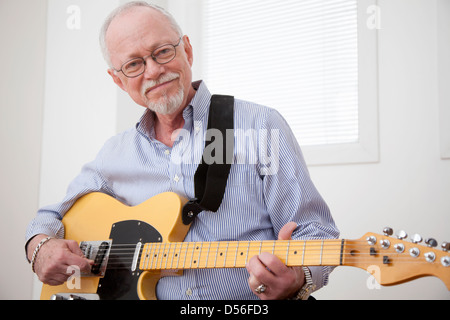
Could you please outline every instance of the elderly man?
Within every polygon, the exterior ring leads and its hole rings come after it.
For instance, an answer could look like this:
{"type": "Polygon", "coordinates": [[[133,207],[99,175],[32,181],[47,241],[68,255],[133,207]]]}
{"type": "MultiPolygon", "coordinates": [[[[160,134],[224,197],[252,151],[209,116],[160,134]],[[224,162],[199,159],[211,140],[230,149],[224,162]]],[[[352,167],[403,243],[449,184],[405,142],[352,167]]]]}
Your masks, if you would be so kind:
{"type": "MultiPolygon", "coordinates": [[[[115,83],[146,111],[137,126],[110,139],[101,150],[94,161],[86,165],[70,186],[66,197],[61,203],[41,208],[27,230],[27,254],[40,280],[46,284],[59,285],[68,279],[67,266],[75,265],[88,272],[92,262],[83,256],[76,242],[64,239],[64,230],[61,220],[77,199],[90,192],[103,192],[128,205],[136,205],[161,192],[172,191],[189,199],[194,197],[194,174],[198,164],[173,160],[181,159],[183,154],[201,155],[204,145],[194,142],[197,136],[206,133],[211,95],[203,81],[192,82],[193,49],[189,40],[171,16],[161,8],[142,2],[133,2],[116,9],[106,21],[102,30],[101,43],[109,68],[108,72],[115,83]],[[188,139],[178,139],[181,130],[189,133],[188,139]]],[[[276,160],[275,170],[265,171],[258,153],[256,160],[232,165],[222,203],[217,212],[202,211],[193,223],[185,239],[186,242],[203,241],[313,239],[338,238],[338,232],[328,208],[312,183],[302,157],[301,151],[285,121],[274,109],[235,99],[234,110],[234,121],[236,130],[276,130],[276,160]]],[[[318,289],[327,283],[331,269],[324,267],[287,267],[274,254],[263,252],[250,259],[245,269],[229,269],[186,270],[181,277],[166,276],[159,281],[156,290],[158,299],[275,299],[306,298],[313,287],[318,289]]],[[[236,139],[236,150],[245,150],[244,139],[236,139]]],[[[264,143],[262,136],[257,134],[257,146],[264,143]]]]}

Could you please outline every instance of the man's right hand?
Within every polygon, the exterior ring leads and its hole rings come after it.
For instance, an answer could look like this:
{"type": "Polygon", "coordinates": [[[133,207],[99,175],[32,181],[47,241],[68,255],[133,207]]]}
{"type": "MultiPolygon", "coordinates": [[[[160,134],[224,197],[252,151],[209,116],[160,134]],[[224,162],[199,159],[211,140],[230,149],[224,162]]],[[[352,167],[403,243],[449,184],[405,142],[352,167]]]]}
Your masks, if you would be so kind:
{"type": "MultiPolygon", "coordinates": [[[[68,268],[71,266],[75,266],[79,268],[81,272],[89,272],[94,261],[85,258],[76,241],[52,238],[43,245],[40,249],[35,260],[34,269],[40,281],[49,285],[61,285],[73,274],[68,272],[68,268]]],[[[45,235],[36,235],[29,243],[27,249],[27,255],[29,260],[31,260],[34,250],[40,242],[40,241],[48,236],[45,235]]]]}

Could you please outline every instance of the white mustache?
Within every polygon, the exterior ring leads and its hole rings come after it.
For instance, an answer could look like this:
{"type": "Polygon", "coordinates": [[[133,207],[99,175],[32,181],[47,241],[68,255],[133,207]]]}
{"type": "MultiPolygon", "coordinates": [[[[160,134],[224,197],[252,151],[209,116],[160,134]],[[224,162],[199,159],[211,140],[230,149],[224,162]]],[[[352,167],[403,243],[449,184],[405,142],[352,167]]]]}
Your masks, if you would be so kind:
{"type": "Polygon", "coordinates": [[[150,80],[143,84],[141,90],[141,94],[144,95],[150,90],[154,87],[166,82],[168,82],[176,79],[180,77],[179,76],[177,73],[166,73],[168,74],[163,74],[159,79],[155,80],[150,80]]]}

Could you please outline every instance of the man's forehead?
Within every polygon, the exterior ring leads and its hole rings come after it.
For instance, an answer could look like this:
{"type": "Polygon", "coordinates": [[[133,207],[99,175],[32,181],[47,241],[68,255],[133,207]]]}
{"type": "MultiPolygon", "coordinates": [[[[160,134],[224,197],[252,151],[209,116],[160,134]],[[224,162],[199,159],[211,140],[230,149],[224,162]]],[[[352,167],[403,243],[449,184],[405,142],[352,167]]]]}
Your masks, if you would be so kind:
{"type": "MultiPolygon", "coordinates": [[[[168,19],[161,13],[154,9],[145,7],[133,8],[116,17],[111,23],[106,34],[106,40],[110,53],[113,54],[125,51],[134,45],[140,45],[142,49],[144,47],[148,50],[155,46],[172,41],[174,31],[168,19]]],[[[128,53],[130,56],[134,53],[128,53]]]]}
{"type": "Polygon", "coordinates": [[[170,29],[170,22],[166,16],[156,10],[152,8],[144,7],[134,7],[136,8],[131,8],[115,17],[111,22],[106,35],[108,39],[109,38],[117,36],[117,34],[124,34],[128,33],[132,34],[138,32],[143,29],[149,29],[147,30],[156,29],[170,29]]]}

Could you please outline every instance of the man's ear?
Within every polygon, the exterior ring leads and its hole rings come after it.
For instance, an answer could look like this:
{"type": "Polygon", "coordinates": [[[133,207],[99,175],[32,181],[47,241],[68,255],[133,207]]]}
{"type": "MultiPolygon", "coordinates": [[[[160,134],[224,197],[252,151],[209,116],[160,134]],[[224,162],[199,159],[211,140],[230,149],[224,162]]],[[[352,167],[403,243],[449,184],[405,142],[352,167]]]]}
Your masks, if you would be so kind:
{"type": "Polygon", "coordinates": [[[190,45],[190,40],[188,36],[186,34],[183,38],[184,48],[184,50],[188,59],[188,61],[192,68],[193,62],[193,49],[191,43],[190,45]]]}
{"type": "Polygon", "coordinates": [[[122,90],[126,91],[126,88],[120,77],[117,76],[115,71],[112,69],[108,69],[108,73],[112,78],[115,84],[116,83],[122,90]]]}

